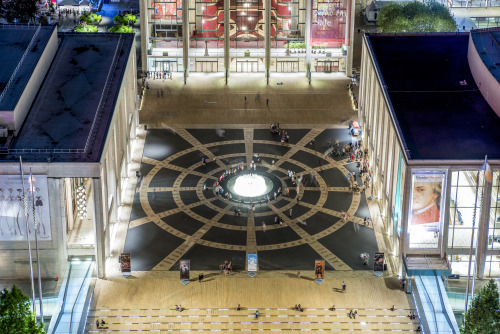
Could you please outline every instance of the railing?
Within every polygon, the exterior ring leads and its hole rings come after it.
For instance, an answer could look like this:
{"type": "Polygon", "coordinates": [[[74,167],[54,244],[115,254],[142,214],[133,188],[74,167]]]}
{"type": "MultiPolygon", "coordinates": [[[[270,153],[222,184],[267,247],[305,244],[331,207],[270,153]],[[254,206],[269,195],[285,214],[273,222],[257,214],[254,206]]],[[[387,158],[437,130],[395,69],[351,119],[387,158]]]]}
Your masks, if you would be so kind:
{"type": "Polygon", "coordinates": [[[443,297],[441,291],[440,284],[439,286],[438,276],[435,276],[437,288],[439,294],[441,306],[443,311],[443,313],[447,321],[449,326],[454,334],[456,333],[453,325],[446,309],[446,307],[444,304],[443,297]]]}
{"type": "Polygon", "coordinates": [[[67,294],[69,283],[69,281],[71,277],[72,264],[70,261],[70,266],[68,274],[66,281],[66,285],[63,297],[63,300],[61,308],[59,312],[58,317],[54,326],[53,331],[52,329],[52,334],[55,332],[58,326],[62,316],[64,312],[64,309],[66,301],[67,294]]]}
{"type": "Polygon", "coordinates": [[[20,60],[17,65],[5,87],[3,91],[0,95],[0,103],[6,94],[15,77],[28,53],[32,48],[33,44],[37,37],[41,29],[41,25],[38,25],[38,27],[29,44],[20,60]]]}
{"type": "Polygon", "coordinates": [[[432,307],[436,331],[438,330],[437,318],[435,308],[433,304],[430,296],[425,285],[420,276],[417,277],[420,279],[421,284],[425,291],[425,294],[431,306],[432,307]]]}
{"type": "Polygon", "coordinates": [[[75,301],[72,308],[70,320],[70,326],[69,333],[71,334],[72,332],[73,319],[74,311],[76,305],[80,296],[81,291],[85,283],[85,281],[87,278],[90,270],[93,266],[91,261],[88,268],[79,290],[75,299],[75,301]]]}

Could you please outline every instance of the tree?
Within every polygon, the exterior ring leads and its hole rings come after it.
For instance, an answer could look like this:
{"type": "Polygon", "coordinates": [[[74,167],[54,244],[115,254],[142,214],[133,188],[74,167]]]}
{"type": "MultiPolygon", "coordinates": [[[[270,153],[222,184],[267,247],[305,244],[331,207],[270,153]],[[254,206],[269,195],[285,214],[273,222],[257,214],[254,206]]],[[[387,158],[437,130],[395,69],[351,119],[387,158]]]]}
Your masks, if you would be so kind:
{"type": "Polygon", "coordinates": [[[485,334],[489,334],[500,333],[500,311],[499,294],[494,280],[490,280],[487,285],[482,288],[472,302],[471,306],[464,315],[464,324],[460,329],[461,334],[474,334],[478,333],[485,334]]]}
{"type": "Polygon", "coordinates": [[[37,5],[38,0],[11,0],[4,3],[5,17],[9,23],[15,22],[22,23],[28,23],[30,20],[35,18],[38,10],[37,5]]]}
{"type": "Polygon", "coordinates": [[[102,16],[99,15],[94,13],[89,13],[87,14],[83,14],[80,16],[80,20],[81,22],[85,22],[88,24],[96,23],[100,23],[102,20],[102,16]]]}
{"type": "Polygon", "coordinates": [[[113,19],[114,22],[121,25],[129,25],[133,24],[137,22],[137,19],[135,15],[127,14],[123,14],[125,15],[116,15],[113,19]]]}
{"type": "Polygon", "coordinates": [[[84,33],[91,33],[98,32],[98,28],[95,26],[86,24],[86,22],[82,22],[84,23],[80,24],[74,28],[74,31],[84,33]]]}
{"type": "Polygon", "coordinates": [[[111,28],[110,28],[109,32],[120,33],[131,33],[133,32],[133,28],[129,26],[123,25],[115,25],[111,28]]]}
{"type": "Polygon", "coordinates": [[[455,32],[457,28],[456,22],[450,13],[449,9],[437,2],[430,2],[425,4],[414,1],[413,2],[397,3],[391,3],[383,7],[379,13],[379,26],[381,32],[455,32]]]}
{"type": "Polygon", "coordinates": [[[0,294],[0,333],[5,334],[44,334],[43,325],[36,322],[35,317],[31,311],[32,304],[29,298],[18,288],[14,285],[11,291],[4,289],[0,294]]]}

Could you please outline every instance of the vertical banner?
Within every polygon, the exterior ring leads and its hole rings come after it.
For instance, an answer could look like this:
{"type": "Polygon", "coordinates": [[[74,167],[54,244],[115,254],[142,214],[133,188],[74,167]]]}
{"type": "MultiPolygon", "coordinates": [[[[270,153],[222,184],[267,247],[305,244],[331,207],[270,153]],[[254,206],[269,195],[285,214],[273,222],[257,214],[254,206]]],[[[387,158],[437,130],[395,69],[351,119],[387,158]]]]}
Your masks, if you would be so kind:
{"type": "Polygon", "coordinates": [[[438,244],[438,234],[440,230],[442,219],[441,209],[444,201],[442,196],[444,185],[445,172],[423,172],[413,174],[412,181],[412,189],[409,225],[408,231],[409,231],[410,248],[437,248],[438,244]]]}
{"type": "Polygon", "coordinates": [[[131,272],[130,253],[122,253],[120,257],[121,267],[121,272],[124,273],[129,273],[131,272]]]}
{"type": "Polygon", "coordinates": [[[383,253],[375,253],[374,258],[374,271],[379,272],[385,271],[384,270],[384,266],[385,254],[383,253]]]}
{"type": "Polygon", "coordinates": [[[257,254],[248,254],[247,257],[247,271],[250,272],[257,272],[257,254]]]}
{"type": "Polygon", "coordinates": [[[315,279],[324,279],[325,265],[325,261],[323,260],[315,260],[315,279]]]}
{"type": "Polygon", "coordinates": [[[190,278],[190,260],[181,260],[179,261],[180,265],[180,279],[183,280],[189,280],[190,278]]]}

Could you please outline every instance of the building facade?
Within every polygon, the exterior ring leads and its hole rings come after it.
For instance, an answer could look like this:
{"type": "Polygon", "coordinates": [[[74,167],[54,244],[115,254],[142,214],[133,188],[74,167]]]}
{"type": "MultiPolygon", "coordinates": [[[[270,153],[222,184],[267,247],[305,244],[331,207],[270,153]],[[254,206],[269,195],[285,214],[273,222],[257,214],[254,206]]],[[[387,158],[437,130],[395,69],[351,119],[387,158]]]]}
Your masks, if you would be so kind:
{"type": "Polygon", "coordinates": [[[491,43],[490,38],[498,38],[499,30],[458,34],[392,34],[367,34],[363,41],[360,93],[359,119],[361,123],[364,143],[370,151],[369,160],[372,170],[372,186],[367,193],[378,199],[385,230],[392,246],[387,251],[392,255],[401,274],[403,270],[402,254],[438,254],[450,262],[453,274],[467,275],[470,253],[477,277],[498,277],[500,272],[500,156],[498,151],[500,118],[498,114],[498,71],[487,66],[496,55],[495,50],[484,47],[498,48],[498,44],[491,43]],[[492,169],[492,175],[483,170],[485,154],[492,169]],[[482,54],[476,50],[486,50],[482,54]]]}
{"type": "Polygon", "coordinates": [[[141,22],[142,71],[173,72],[184,72],[186,79],[190,72],[223,72],[227,78],[231,72],[262,72],[268,79],[272,72],[302,72],[309,76],[315,72],[344,72],[350,75],[352,68],[352,49],[354,18],[354,0],[328,0],[324,1],[312,0],[287,1],[281,0],[217,0],[140,0],[141,22]]]}

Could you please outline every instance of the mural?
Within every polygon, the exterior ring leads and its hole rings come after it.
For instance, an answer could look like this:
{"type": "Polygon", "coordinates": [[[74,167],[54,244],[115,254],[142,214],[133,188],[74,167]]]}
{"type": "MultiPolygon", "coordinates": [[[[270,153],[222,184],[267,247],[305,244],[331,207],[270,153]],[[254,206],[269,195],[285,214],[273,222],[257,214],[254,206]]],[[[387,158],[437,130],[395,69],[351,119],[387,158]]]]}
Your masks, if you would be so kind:
{"type": "MultiPolygon", "coordinates": [[[[8,176],[4,175],[0,177],[0,241],[25,241],[27,232],[26,229],[22,181],[20,176],[8,176]]],[[[30,180],[29,175],[25,175],[24,185],[27,198],[28,218],[30,239],[34,241],[33,209],[33,195],[35,204],[35,214],[37,225],[37,235],[39,240],[51,240],[51,231],[47,181],[47,177],[42,175],[33,175],[33,181],[30,180]]]]}

